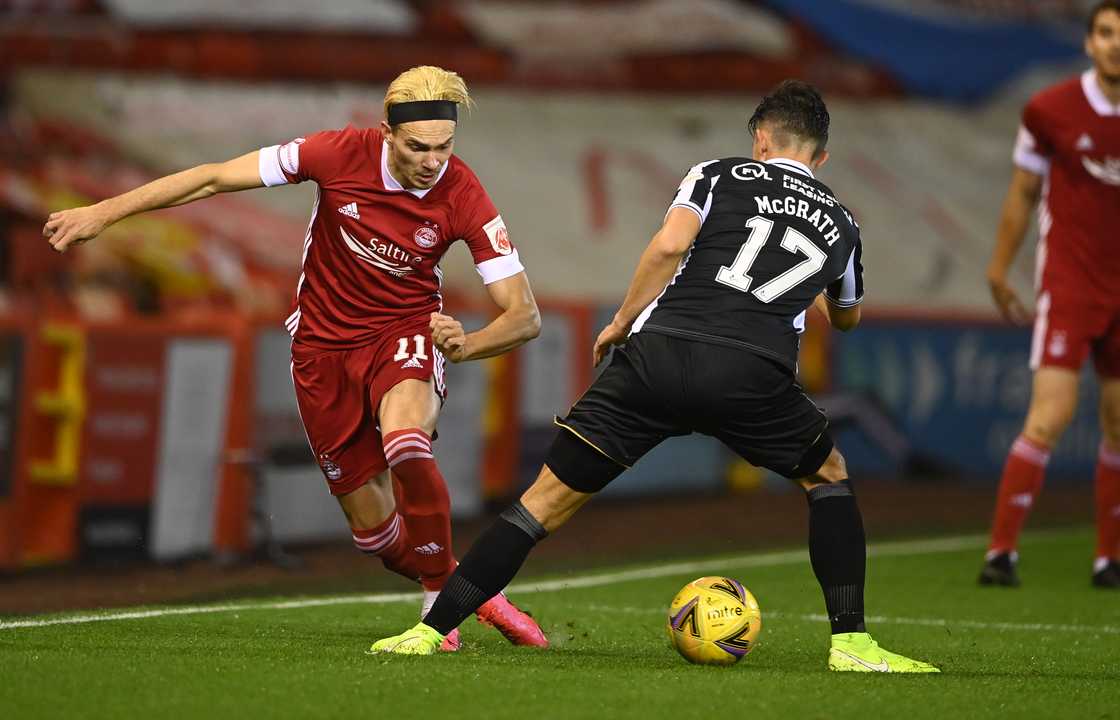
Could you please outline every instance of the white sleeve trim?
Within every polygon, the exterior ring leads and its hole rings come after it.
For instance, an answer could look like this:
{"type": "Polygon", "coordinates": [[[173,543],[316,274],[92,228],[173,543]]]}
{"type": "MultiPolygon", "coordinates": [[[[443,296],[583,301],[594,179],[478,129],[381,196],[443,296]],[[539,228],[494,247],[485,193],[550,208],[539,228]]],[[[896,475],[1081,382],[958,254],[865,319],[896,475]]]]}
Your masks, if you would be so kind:
{"type": "Polygon", "coordinates": [[[476,268],[483,281],[487,285],[513,276],[525,270],[519,259],[518,253],[515,248],[510,255],[498,257],[476,264],[476,268]]]}
{"type": "Polygon", "coordinates": [[[280,145],[264,147],[260,149],[259,154],[258,166],[261,179],[264,184],[269,187],[288,184],[288,180],[281,167],[279,156],[280,145]]]}
{"type": "Polygon", "coordinates": [[[1050,165],[1049,159],[1037,152],[1037,142],[1032,134],[1024,127],[1020,125],[1016,141],[1013,156],[1013,161],[1018,167],[1038,175],[1047,175],[1050,165]]]}
{"type": "Polygon", "coordinates": [[[853,299],[844,301],[832,298],[826,290],[825,295],[827,302],[835,307],[842,308],[854,307],[861,304],[863,300],[863,295],[853,299]]]}
{"type": "Polygon", "coordinates": [[[857,297],[857,281],[855,267],[856,250],[854,248],[850,255],[844,271],[838,279],[842,281],[840,289],[839,297],[833,297],[827,287],[824,292],[826,300],[834,306],[843,308],[850,307],[860,304],[863,298],[862,292],[857,297]]]}
{"type": "Polygon", "coordinates": [[[700,208],[688,201],[681,201],[672,203],[666,213],[666,218],[670,211],[675,208],[683,208],[691,211],[696,214],[702,223],[704,222],[705,218],[704,214],[700,208]]]}

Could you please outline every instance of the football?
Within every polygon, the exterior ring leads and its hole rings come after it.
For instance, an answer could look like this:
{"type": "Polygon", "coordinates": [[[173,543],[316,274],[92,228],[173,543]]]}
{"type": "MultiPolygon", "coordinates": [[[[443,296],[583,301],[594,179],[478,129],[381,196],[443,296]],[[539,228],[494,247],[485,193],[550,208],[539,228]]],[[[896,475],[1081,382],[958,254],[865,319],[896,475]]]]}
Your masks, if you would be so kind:
{"type": "Polygon", "coordinates": [[[717,576],[698,578],[684,586],[673,599],[668,612],[668,631],[673,645],[685,660],[696,664],[729,665],[737,662],[753,649],[761,630],[761,613],[755,597],[738,580],[717,576]]]}

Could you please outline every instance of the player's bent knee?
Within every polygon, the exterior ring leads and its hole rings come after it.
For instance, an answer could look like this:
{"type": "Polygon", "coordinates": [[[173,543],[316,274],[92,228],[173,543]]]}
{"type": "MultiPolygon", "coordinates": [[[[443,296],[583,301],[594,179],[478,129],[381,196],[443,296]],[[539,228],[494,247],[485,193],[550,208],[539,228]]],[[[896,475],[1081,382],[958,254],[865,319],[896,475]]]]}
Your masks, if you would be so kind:
{"type": "Polygon", "coordinates": [[[623,472],[626,468],[565,429],[561,429],[557,434],[545,460],[545,464],[562,483],[573,490],[583,493],[597,493],[623,472]]]}
{"type": "Polygon", "coordinates": [[[835,448],[833,441],[827,429],[818,436],[804,453],[795,467],[782,473],[791,480],[800,478],[812,482],[832,482],[828,480],[815,480],[816,476],[822,472],[830,475],[834,470],[828,469],[831,464],[839,463],[839,470],[844,470],[843,459],[835,448]]]}
{"type": "Polygon", "coordinates": [[[1023,436],[1032,442],[1042,446],[1051,447],[1057,444],[1073,416],[1066,418],[1029,418],[1024,427],[1023,436]]]}
{"type": "Polygon", "coordinates": [[[820,485],[834,485],[842,483],[848,480],[848,475],[845,461],[841,453],[834,447],[830,447],[829,453],[816,471],[804,477],[800,484],[808,491],[820,485]]]}

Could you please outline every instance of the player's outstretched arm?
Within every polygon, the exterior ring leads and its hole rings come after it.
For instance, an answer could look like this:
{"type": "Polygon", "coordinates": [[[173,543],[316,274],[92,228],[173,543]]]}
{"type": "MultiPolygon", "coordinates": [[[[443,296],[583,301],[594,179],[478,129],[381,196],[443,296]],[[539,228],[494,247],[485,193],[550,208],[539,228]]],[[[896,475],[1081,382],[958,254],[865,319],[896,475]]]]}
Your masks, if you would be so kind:
{"type": "Polygon", "coordinates": [[[254,151],[226,162],[204,164],[153,181],[135,189],[92,205],[54,212],[48,218],[42,231],[56,251],[64,252],[72,245],[91,240],[111,225],[129,216],[151,210],[179,205],[208,197],[217,193],[263,187],[258,164],[259,151],[254,151]]]}
{"type": "Polygon", "coordinates": [[[1002,210],[995,247],[987,271],[987,277],[994,302],[1006,320],[1019,324],[1029,322],[1029,314],[1008,282],[1007,275],[1024,240],[1033,213],[1041,195],[1043,177],[1022,168],[1015,168],[1002,210]]]}
{"type": "Polygon", "coordinates": [[[452,363],[491,357],[507,352],[538,336],[540,332],[540,315],[526,275],[523,271],[512,276],[486,285],[490,297],[502,311],[493,321],[478,331],[467,334],[460,323],[450,316],[432,312],[430,326],[434,343],[452,363]]]}
{"type": "Polygon", "coordinates": [[[692,246],[700,230],[701,222],[697,214],[687,208],[675,207],[669,211],[661,228],[654,236],[642,255],[624,300],[611,323],[600,334],[593,348],[593,363],[598,366],[611,347],[625,341],[636,318],[667,286],[677,271],[682,259],[692,246]]]}

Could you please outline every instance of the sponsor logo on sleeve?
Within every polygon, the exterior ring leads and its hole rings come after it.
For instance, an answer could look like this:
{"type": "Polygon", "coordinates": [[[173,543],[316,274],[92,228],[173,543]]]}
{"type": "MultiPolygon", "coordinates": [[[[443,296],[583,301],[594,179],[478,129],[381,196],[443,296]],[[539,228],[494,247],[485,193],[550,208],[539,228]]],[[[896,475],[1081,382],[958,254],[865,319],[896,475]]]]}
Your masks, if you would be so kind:
{"type": "Polygon", "coordinates": [[[301,137],[293,140],[283,145],[279,149],[279,159],[282,169],[287,173],[291,175],[297,175],[299,170],[299,147],[306,140],[301,137]]]}
{"type": "Polygon", "coordinates": [[[320,455],[319,462],[322,469],[326,477],[331,481],[336,481],[342,478],[342,469],[326,455],[320,455]]]}
{"type": "Polygon", "coordinates": [[[678,189],[683,189],[688,186],[703,179],[704,176],[702,171],[690,171],[683,179],[678,189]]]}
{"type": "Polygon", "coordinates": [[[513,250],[506,227],[502,218],[498,215],[483,227],[494,251],[501,255],[510,255],[513,250]]]}

